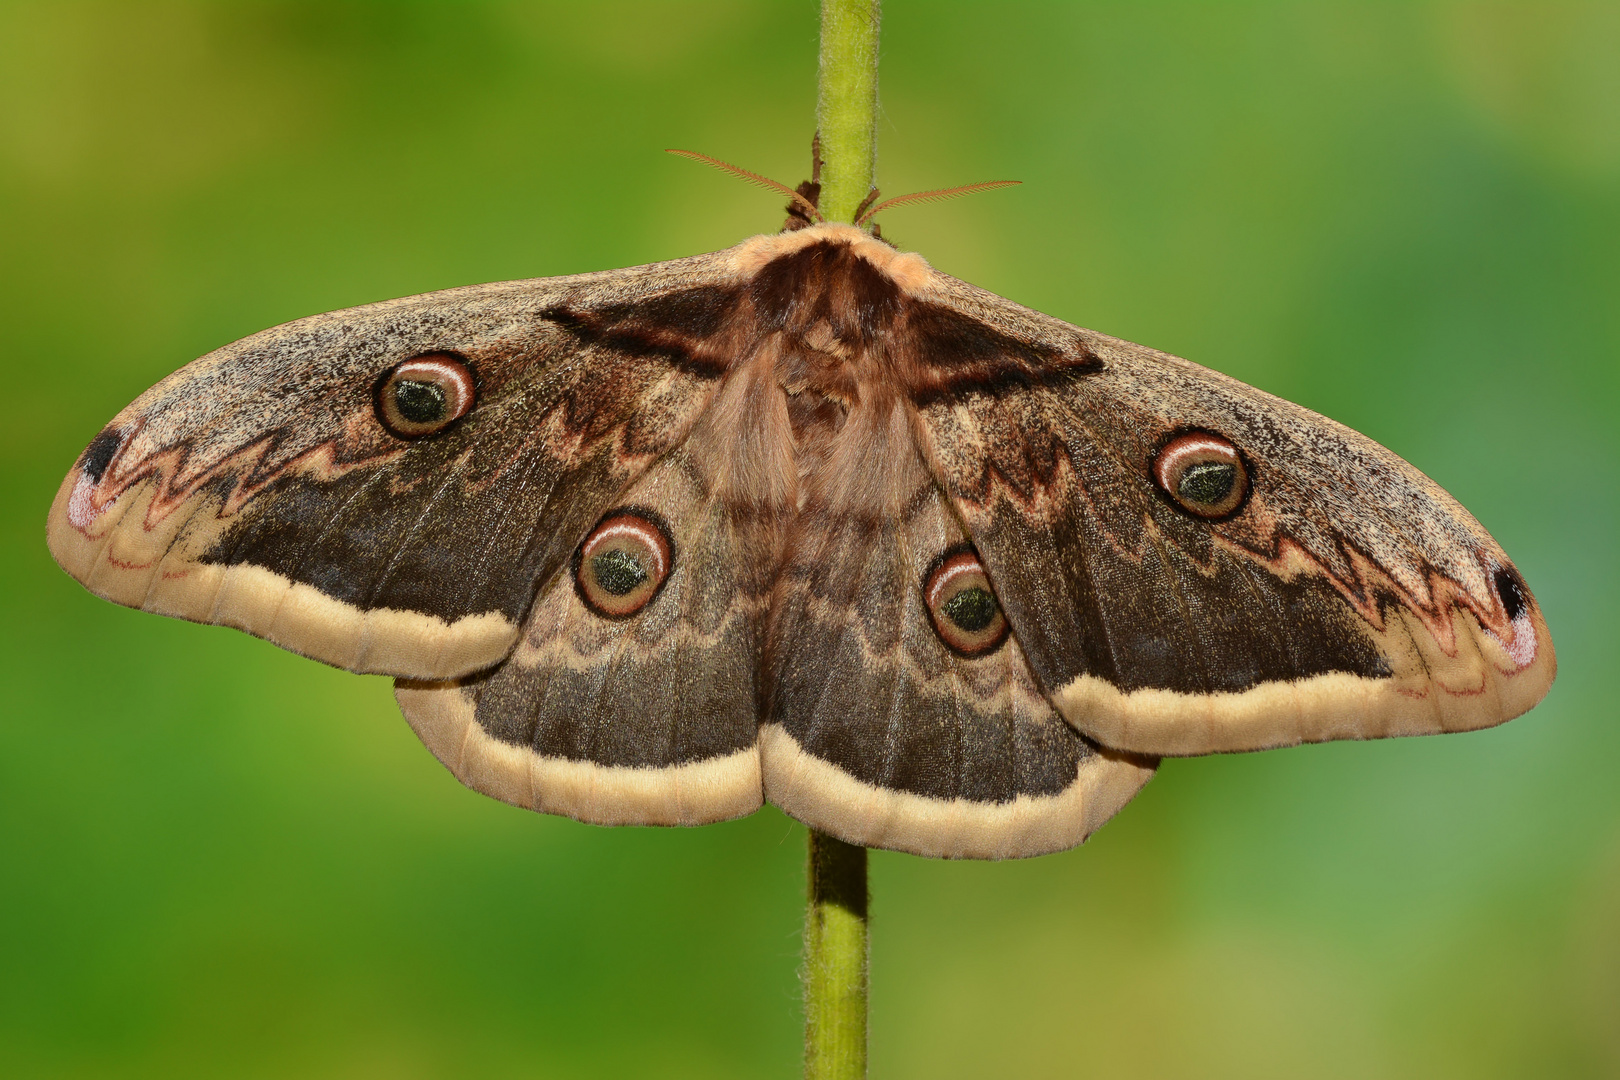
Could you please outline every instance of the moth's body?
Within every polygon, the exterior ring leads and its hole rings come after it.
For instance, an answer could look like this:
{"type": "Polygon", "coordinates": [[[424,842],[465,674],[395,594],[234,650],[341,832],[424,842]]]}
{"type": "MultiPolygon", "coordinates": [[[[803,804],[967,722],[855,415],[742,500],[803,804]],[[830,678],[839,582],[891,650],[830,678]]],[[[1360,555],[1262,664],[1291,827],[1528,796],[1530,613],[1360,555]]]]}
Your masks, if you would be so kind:
{"type": "Polygon", "coordinates": [[[1024,856],[1074,845],[1107,819],[1150,777],[1156,756],[1483,727],[1521,713],[1542,697],[1555,671],[1552,647],[1535,601],[1493,540],[1450,497],[1391,453],[1337,424],[1184,361],[1061,323],[949,277],[850,226],[825,225],[750,240],[729,251],[621,271],[461,289],[300,320],[212,353],[149,391],[97,438],[65,481],[51,517],[51,549],[70,572],[109,599],[188,618],[235,625],[327,662],[400,677],[399,701],[418,734],[465,783],[510,802],[605,823],[699,823],[751,812],[764,799],[851,842],[952,856],[1024,856]]]}

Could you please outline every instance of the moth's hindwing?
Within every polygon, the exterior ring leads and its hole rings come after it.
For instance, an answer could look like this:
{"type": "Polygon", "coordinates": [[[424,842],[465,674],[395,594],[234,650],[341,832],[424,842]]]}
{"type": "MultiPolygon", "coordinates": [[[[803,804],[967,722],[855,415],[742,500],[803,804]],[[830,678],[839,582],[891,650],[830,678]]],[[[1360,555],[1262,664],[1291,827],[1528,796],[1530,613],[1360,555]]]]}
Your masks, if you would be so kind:
{"type": "Polygon", "coordinates": [[[844,429],[850,456],[819,479],[813,500],[799,517],[774,607],[769,659],[771,693],[762,744],[765,790],[770,800],[800,820],[854,843],[936,856],[994,858],[1035,855],[1075,846],[1114,815],[1153,774],[1154,761],[1101,748],[1067,725],[1040,690],[1016,639],[961,640],[959,650],[942,638],[929,611],[929,577],[955,554],[972,558],[966,534],[915,452],[901,409],[885,417],[853,412],[844,429]]]}
{"type": "Polygon", "coordinates": [[[546,586],[528,616],[518,646],[500,666],[457,684],[401,683],[397,696],[409,721],[426,744],[465,784],[508,802],[600,824],[698,824],[749,814],[763,802],[757,744],[760,655],[783,526],[791,511],[791,478],[779,473],[774,484],[756,468],[739,473],[736,443],[757,444],[772,415],[746,369],[730,380],[684,444],[652,465],[590,529],[567,568],[546,586]]]}

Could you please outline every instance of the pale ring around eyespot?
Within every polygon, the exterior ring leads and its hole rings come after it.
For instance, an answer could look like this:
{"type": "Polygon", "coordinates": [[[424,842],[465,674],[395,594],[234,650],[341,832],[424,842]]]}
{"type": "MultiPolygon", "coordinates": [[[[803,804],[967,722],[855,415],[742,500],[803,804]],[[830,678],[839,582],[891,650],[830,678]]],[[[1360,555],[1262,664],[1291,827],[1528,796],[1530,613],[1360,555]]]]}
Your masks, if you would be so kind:
{"type": "Polygon", "coordinates": [[[575,592],[582,602],[599,616],[610,619],[628,618],[640,612],[658,596],[670,576],[674,560],[673,544],[666,527],[652,511],[628,505],[608,512],[594,527],[577,550],[573,566],[575,592]]]}
{"type": "Polygon", "coordinates": [[[435,434],[470,412],[476,403],[477,389],[473,373],[465,361],[450,353],[429,353],[406,360],[384,374],[377,384],[375,406],[378,419],[389,432],[399,438],[410,440],[435,434]],[[437,388],[444,398],[445,414],[430,420],[413,420],[403,414],[393,396],[402,385],[412,383],[426,384],[437,388]]]}
{"type": "Polygon", "coordinates": [[[476,396],[476,389],[471,371],[464,362],[435,354],[408,360],[398,366],[392,374],[393,378],[403,380],[426,381],[441,381],[455,385],[457,397],[470,404],[476,396]]]}
{"type": "Polygon", "coordinates": [[[581,550],[582,559],[587,561],[610,542],[615,539],[624,538],[636,541],[643,545],[654,560],[654,565],[649,569],[654,580],[662,581],[669,573],[669,557],[668,542],[659,529],[650,523],[630,513],[619,513],[612,516],[588,538],[581,550]]]}
{"type": "Polygon", "coordinates": [[[987,571],[977,553],[970,545],[947,550],[935,563],[924,582],[923,599],[935,632],[945,646],[962,657],[970,659],[994,653],[1007,639],[1011,629],[995,595],[987,571]],[[959,621],[961,613],[948,610],[959,597],[973,589],[979,589],[987,594],[990,604],[989,621],[978,627],[970,627],[959,621]]]}
{"type": "Polygon", "coordinates": [[[1172,479],[1179,470],[1179,466],[1190,457],[1205,453],[1227,455],[1233,451],[1230,442],[1202,434],[1183,435],[1169,443],[1157,457],[1154,464],[1155,480],[1167,491],[1173,491],[1172,479]]]}
{"type": "Polygon", "coordinates": [[[1179,508],[1192,515],[1209,520],[1221,520],[1236,514],[1248,502],[1251,486],[1248,468],[1240,451],[1230,440],[1212,432],[1192,430],[1173,435],[1161,444],[1150,466],[1154,482],[1179,508]],[[1226,465],[1234,470],[1233,483],[1228,496],[1213,504],[1185,497],[1182,486],[1189,471],[1204,462],[1226,465]]]}
{"type": "Polygon", "coordinates": [[[977,557],[972,551],[963,551],[950,556],[935,573],[931,579],[924,599],[930,609],[937,609],[941,596],[949,584],[957,578],[967,574],[985,574],[985,569],[977,557]]]}

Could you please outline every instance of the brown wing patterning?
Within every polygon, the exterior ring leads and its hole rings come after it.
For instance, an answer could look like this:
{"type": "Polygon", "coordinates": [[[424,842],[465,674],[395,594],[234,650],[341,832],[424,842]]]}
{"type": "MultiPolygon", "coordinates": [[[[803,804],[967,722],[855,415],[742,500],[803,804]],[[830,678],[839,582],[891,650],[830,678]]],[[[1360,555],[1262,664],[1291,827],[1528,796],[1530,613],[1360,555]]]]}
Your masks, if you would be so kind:
{"type": "Polygon", "coordinates": [[[147,392],[95,439],[64,482],[51,516],[50,546],[63,566],[98,593],[128,605],[240,627],[332,664],[400,675],[399,702],[423,741],[467,784],[509,802],[598,822],[690,824],[746,814],[768,798],[799,819],[852,842],[942,856],[1016,857],[1071,847],[1104,822],[1150,778],[1157,756],[1488,726],[1525,711],[1544,695],[1555,670],[1550,637],[1530,591],[1490,536],[1444,492],[1388,451],[1335,423],[1178,359],[1075,328],[955,280],[847,225],[817,225],[706,256],[603,274],[474,287],[301,320],[212,353],[147,392]]]}
{"type": "Polygon", "coordinates": [[[1306,741],[1439,732],[1491,726],[1520,714],[1542,699],[1556,671],[1551,641],[1535,600],[1499,546],[1451,497],[1397,456],[1342,425],[1183,360],[1061,324],[956,281],[939,279],[938,289],[1014,333],[1082,335],[1099,368],[1044,392],[974,393],[921,406],[922,441],[1003,594],[1012,626],[1042,683],[1071,724],[1106,745],[1158,755],[1254,749],[1306,741]]]}
{"type": "Polygon", "coordinates": [[[566,570],[543,588],[526,621],[518,646],[502,665],[458,685],[401,683],[397,698],[421,738],[462,781],[512,803],[602,823],[697,824],[752,812],[762,801],[757,750],[758,657],[783,520],[791,510],[791,477],[783,472],[773,484],[736,469],[750,460],[728,452],[733,441],[757,442],[770,407],[746,368],[729,381],[684,444],[651,466],[584,536],[566,570]]]}
{"type": "Polygon", "coordinates": [[[50,546],[63,567],[109,600],[192,619],[238,626],[312,657],[352,669],[428,678],[458,675],[498,661],[510,648],[537,586],[568,558],[579,533],[647,463],[679,443],[717,385],[727,354],[728,289],[709,259],[577,278],[473,287],[309,318],[256,335],[204,357],[146,392],[97,437],[63,485],[51,516],[50,546]],[[404,433],[383,392],[415,394],[420,416],[451,408],[459,379],[466,414],[404,433]],[[679,312],[690,336],[675,340],[660,321],[679,312]],[[624,293],[643,296],[637,315],[623,310],[624,293]],[[425,357],[438,367],[399,383],[425,357]]]}

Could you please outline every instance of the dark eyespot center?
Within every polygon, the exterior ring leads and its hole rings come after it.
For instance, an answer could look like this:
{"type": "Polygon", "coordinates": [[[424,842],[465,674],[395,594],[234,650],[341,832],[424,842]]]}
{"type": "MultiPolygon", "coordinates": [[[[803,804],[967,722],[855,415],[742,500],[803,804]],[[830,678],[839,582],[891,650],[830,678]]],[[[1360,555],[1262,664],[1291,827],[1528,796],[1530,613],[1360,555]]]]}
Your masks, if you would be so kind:
{"type": "Polygon", "coordinates": [[[448,401],[446,391],[436,383],[423,381],[404,380],[394,383],[394,401],[400,415],[410,422],[418,424],[432,424],[444,419],[448,411],[448,401]]]}
{"type": "Polygon", "coordinates": [[[649,580],[649,574],[642,564],[631,552],[621,549],[613,549],[594,556],[590,561],[591,571],[602,590],[613,596],[625,596],[649,580]]]}
{"type": "Polygon", "coordinates": [[[998,605],[993,595],[984,587],[975,586],[963,589],[952,596],[941,606],[942,613],[960,628],[968,633],[977,633],[989,627],[998,614],[998,605]]]}
{"type": "Polygon", "coordinates": [[[1209,505],[1221,504],[1231,493],[1237,482],[1238,474],[1236,466],[1228,462],[1208,461],[1191,464],[1183,474],[1177,488],[1177,495],[1184,501],[1209,505]]]}

